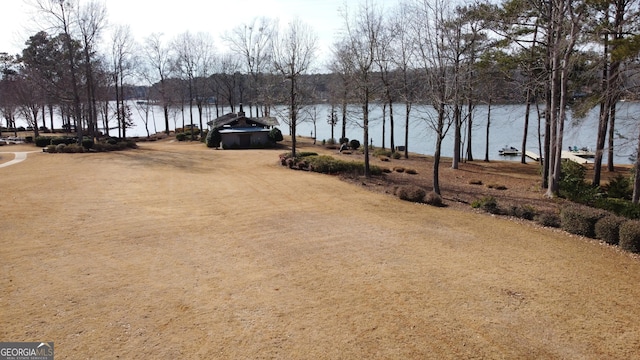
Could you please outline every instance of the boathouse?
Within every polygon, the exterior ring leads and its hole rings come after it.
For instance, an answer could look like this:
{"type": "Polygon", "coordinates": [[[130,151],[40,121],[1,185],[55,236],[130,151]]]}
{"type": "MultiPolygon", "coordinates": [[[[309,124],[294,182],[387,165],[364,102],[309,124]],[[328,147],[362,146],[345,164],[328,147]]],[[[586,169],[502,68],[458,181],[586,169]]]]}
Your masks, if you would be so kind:
{"type": "Polygon", "coordinates": [[[240,104],[240,110],[236,113],[229,113],[207,123],[211,131],[218,131],[220,135],[220,145],[225,149],[241,149],[265,147],[270,143],[269,133],[273,127],[279,125],[278,120],[274,117],[261,117],[255,118],[247,117],[244,112],[240,104]]]}

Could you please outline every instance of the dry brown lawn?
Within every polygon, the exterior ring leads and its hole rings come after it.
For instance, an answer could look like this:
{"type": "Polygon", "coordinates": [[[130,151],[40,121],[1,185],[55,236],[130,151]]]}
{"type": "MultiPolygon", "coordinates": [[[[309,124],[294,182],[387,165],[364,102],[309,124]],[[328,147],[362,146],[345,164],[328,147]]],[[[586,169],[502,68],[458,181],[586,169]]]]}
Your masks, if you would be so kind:
{"type": "MultiPolygon", "coordinates": [[[[56,359],[114,358],[207,359],[366,359],[370,358],[425,359],[495,358],[512,359],[627,359],[640,357],[640,260],[603,244],[534,225],[457,209],[413,204],[330,176],[289,170],[277,164],[279,150],[215,151],[198,144],[162,142],[142,144],[140,150],[103,154],[29,154],[27,161],[0,169],[0,236],[1,240],[0,331],[1,341],[55,341],[56,359]]],[[[12,155],[0,154],[0,163],[11,160],[12,155]]],[[[17,147],[1,147],[0,151],[22,151],[17,147]]]]}

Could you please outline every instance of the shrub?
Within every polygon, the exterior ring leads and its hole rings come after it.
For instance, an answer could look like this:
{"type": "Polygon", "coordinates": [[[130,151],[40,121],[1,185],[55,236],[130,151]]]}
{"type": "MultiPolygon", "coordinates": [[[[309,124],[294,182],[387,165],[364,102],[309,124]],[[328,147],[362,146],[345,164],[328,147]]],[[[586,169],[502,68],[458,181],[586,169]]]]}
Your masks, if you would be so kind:
{"type": "Polygon", "coordinates": [[[640,222],[635,220],[630,220],[621,224],[619,231],[619,245],[622,249],[636,253],[640,252],[640,222]]]}
{"type": "Polygon", "coordinates": [[[407,174],[416,175],[417,173],[418,172],[414,169],[408,169],[405,171],[407,174]]]}
{"type": "Polygon", "coordinates": [[[527,220],[533,220],[536,215],[536,211],[532,206],[526,205],[519,205],[517,206],[511,206],[509,209],[509,215],[519,218],[527,220]]]}
{"type": "Polygon", "coordinates": [[[333,138],[329,139],[326,142],[327,145],[336,145],[336,140],[333,138]]]}
{"type": "Polygon", "coordinates": [[[604,241],[610,244],[616,245],[619,241],[619,230],[621,225],[625,220],[624,218],[613,215],[608,215],[603,217],[596,222],[594,230],[596,238],[604,241]]]}
{"type": "Polygon", "coordinates": [[[400,173],[403,173],[405,170],[405,168],[401,167],[395,167],[394,166],[393,171],[400,173]]]}
{"type": "Polygon", "coordinates": [[[427,194],[424,201],[428,204],[434,206],[441,207],[444,205],[442,199],[442,197],[436,193],[432,191],[427,194]]]}
{"type": "Polygon", "coordinates": [[[609,184],[604,187],[608,197],[613,198],[617,198],[622,199],[631,200],[633,192],[633,189],[631,185],[631,179],[622,175],[623,174],[618,174],[617,176],[610,180],[609,184]]]}
{"type": "Polygon", "coordinates": [[[472,208],[480,209],[486,212],[493,214],[499,214],[500,210],[496,199],[492,196],[488,196],[474,201],[471,203],[472,208]]]}
{"type": "Polygon", "coordinates": [[[187,140],[187,134],[185,133],[179,133],[175,135],[177,140],[182,142],[183,141],[187,140]]]}
{"type": "Polygon", "coordinates": [[[506,186],[498,184],[488,184],[487,187],[491,189],[500,190],[506,190],[507,188],[506,186]]]}
{"type": "Polygon", "coordinates": [[[390,160],[390,158],[386,156],[379,156],[379,160],[385,162],[389,162],[390,160]]]}
{"type": "Polygon", "coordinates": [[[94,145],[94,143],[93,139],[89,138],[83,138],[82,143],[82,147],[83,147],[88,150],[88,149],[92,149],[94,145]]]}
{"type": "Polygon", "coordinates": [[[640,205],[632,203],[633,202],[627,200],[616,198],[602,198],[596,200],[594,204],[595,207],[606,210],[615,214],[621,216],[631,219],[640,219],[640,205]]]}
{"type": "Polygon", "coordinates": [[[562,160],[561,173],[559,184],[559,192],[561,196],[575,202],[586,204],[592,203],[600,196],[598,187],[593,187],[584,181],[586,172],[586,169],[580,164],[567,160],[562,160]]]}
{"type": "Polygon", "coordinates": [[[360,142],[358,140],[354,139],[352,139],[349,143],[350,148],[353,150],[357,150],[360,146],[360,142]]]}
{"type": "Polygon", "coordinates": [[[401,154],[398,152],[393,152],[392,154],[392,158],[397,160],[398,158],[399,160],[401,158],[401,154]]]}
{"type": "Polygon", "coordinates": [[[50,153],[56,153],[57,151],[57,146],[55,145],[48,145],[47,148],[47,152],[50,153]]]}
{"type": "Polygon", "coordinates": [[[210,148],[218,148],[220,145],[221,139],[221,135],[218,129],[214,129],[214,130],[208,132],[206,139],[206,146],[210,148]]]}
{"type": "Polygon", "coordinates": [[[373,156],[380,157],[391,157],[392,155],[392,151],[390,150],[379,148],[380,149],[375,149],[373,152],[373,156]]]}
{"type": "Polygon", "coordinates": [[[557,228],[559,228],[561,223],[560,218],[557,213],[547,212],[543,212],[541,213],[540,213],[534,217],[534,221],[543,226],[557,228]]]}
{"type": "Polygon", "coordinates": [[[345,138],[347,137],[343,138],[340,138],[339,141],[340,144],[348,144],[349,142],[349,138],[345,138]]]}
{"type": "Polygon", "coordinates": [[[562,208],[560,212],[561,228],[570,233],[591,238],[595,238],[595,223],[606,214],[604,212],[591,208],[574,205],[573,205],[562,208]]]}
{"type": "Polygon", "coordinates": [[[426,195],[426,191],[422,188],[417,186],[412,185],[403,186],[399,187],[396,193],[399,198],[406,201],[417,202],[423,202],[426,195]]]}
{"type": "Polygon", "coordinates": [[[25,138],[25,142],[28,143],[33,143],[34,141],[34,140],[33,136],[26,136],[25,138]]]}
{"type": "Polygon", "coordinates": [[[274,143],[283,141],[284,137],[283,139],[282,131],[277,128],[272,128],[274,129],[271,129],[268,135],[269,139],[274,143]]]}
{"type": "Polygon", "coordinates": [[[37,147],[41,147],[43,148],[48,146],[51,145],[51,137],[39,136],[35,138],[35,144],[37,147]]]}

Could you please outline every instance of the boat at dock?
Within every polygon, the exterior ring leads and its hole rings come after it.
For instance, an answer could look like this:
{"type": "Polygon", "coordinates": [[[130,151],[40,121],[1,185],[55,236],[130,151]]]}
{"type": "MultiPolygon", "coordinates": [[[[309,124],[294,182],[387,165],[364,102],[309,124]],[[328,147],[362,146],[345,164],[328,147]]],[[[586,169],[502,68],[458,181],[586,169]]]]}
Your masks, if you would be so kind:
{"type": "Polygon", "coordinates": [[[522,154],[522,152],[516,148],[512,146],[506,146],[499,150],[499,154],[503,156],[518,156],[522,154]]]}

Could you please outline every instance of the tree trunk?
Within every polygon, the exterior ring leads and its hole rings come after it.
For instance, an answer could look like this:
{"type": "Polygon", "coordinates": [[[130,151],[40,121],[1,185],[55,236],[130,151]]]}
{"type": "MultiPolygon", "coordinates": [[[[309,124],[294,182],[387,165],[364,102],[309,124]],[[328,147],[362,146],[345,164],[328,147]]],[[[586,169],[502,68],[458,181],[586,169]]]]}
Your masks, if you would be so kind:
{"type": "Polygon", "coordinates": [[[489,138],[491,119],[491,113],[492,99],[491,97],[489,98],[487,116],[486,134],[485,155],[484,161],[489,163],[489,142],[490,136],[489,138]]]}

